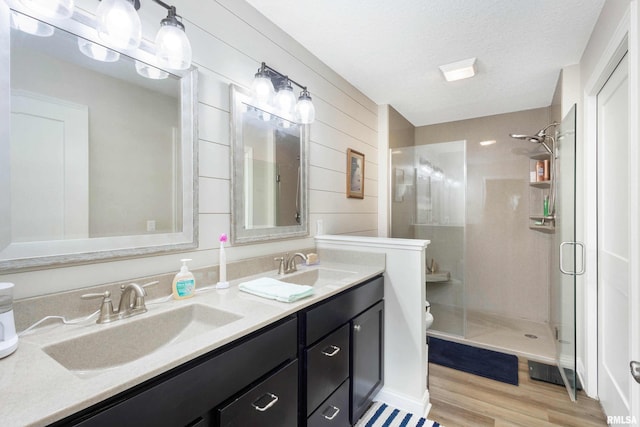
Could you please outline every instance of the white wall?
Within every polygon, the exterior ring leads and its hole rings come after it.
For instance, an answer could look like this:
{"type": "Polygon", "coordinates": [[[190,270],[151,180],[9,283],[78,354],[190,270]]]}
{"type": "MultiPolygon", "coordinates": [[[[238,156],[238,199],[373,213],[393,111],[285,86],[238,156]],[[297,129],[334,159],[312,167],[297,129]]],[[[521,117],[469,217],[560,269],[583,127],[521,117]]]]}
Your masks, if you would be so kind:
{"type": "MultiPolygon", "coordinates": [[[[179,270],[179,258],[193,257],[192,268],[215,264],[218,258],[217,249],[219,233],[230,231],[230,190],[229,83],[249,87],[256,71],[262,61],[308,86],[317,111],[316,122],[311,125],[310,170],[310,216],[311,234],[315,233],[316,220],[323,219],[325,233],[377,236],[378,232],[378,106],[243,1],[235,0],[176,0],[172,2],[183,17],[187,33],[192,43],[194,64],[199,68],[199,150],[200,244],[198,250],[187,254],[166,255],[14,274],[0,275],[0,281],[16,282],[15,298],[19,298],[77,288],[118,280],[179,270]],[[365,199],[347,199],[345,195],[347,147],[365,153],[365,199]]],[[[227,250],[228,260],[234,260],[314,245],[310,237],[279,242],[231,247],[227,250]]],[[[160,20],[167,12],[151,2],[142,2],[143,37],[153,40],[160,20]]],[[[98,4],[94,0],[78,0],[76,5],[94,14],[98,4]]]]}

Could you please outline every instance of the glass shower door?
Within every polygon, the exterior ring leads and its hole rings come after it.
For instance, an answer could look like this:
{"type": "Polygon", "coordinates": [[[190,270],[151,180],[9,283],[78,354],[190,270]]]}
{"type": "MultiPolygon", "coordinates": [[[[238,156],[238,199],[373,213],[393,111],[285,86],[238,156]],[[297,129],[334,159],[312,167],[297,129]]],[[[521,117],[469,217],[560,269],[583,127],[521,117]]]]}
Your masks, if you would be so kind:
{"type": "Polygon", "coordinates": [[[434,319],[430,331],[465,337],[465,283],[464,260],[465,226],[466,162],[465,141],[453,141],[400,148],[391,150],[391,237],[431,240],[426,252],[427,257],[425,292],[434,319]]]}
{"type": "Polygon", "coordinates": [[[555,147],[556,153],[555,170],[556,200],[555,223],[556,228],[552,253],[554,261],[552,265],[552,321],[555,327],[556,343],[556,356],[559,370],[571,399],[575,401],[577,386],[576,363],[576,326],[575,303],[576,276],[583,273],[577,270],[579,258],[582,265],[582,244],[576,241],[575,210],[576,178],[576,106],[574,105],[565,117],[557,130],[555,147]]]}

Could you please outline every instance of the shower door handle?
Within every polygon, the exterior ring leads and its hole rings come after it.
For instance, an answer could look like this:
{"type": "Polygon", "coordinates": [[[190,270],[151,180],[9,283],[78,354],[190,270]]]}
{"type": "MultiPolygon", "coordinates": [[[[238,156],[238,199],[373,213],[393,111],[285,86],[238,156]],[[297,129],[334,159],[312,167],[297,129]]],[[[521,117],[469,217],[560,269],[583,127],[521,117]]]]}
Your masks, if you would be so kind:
{"type": "MultiPolygon", "coordinates": [[[[570,275],[580,275],[584,274],[585,270],[584,259],[585,261],[585,251],[584,244],[580,242],[574,241],[565,241],[560,244],[559,249],[559,266],[560,270],[563,274],[570,275]],[[574,271],[566,270],[564,267],[563,250],[565,246],[569,246],[580,247],[581,269],[578,271],[574,271]]],[[[573,261],[577,264],[577,259],[573,261]]]]}

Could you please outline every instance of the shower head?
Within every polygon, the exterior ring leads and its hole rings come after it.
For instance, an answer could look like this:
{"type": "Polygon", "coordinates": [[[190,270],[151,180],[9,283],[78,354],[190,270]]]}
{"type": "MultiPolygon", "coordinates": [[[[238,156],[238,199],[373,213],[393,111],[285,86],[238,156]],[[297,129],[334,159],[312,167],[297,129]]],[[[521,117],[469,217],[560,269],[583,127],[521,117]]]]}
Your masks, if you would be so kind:
{"type": "Polygon", "coordinates": [[[517,139],[528,141],[530,142],[541,143],[544,141],[545,136],[532,135],[516,134],[510,134],[511,137],[517,139]]]}
{"type": "Polygon", "coordinates": [[[546,142],[547,139],[549,139],[553,142],[553,137],[546,134],[546,132],[550,127],[560,125],[556,122],[551,123],[542,129],[534,135],[516,134],[509,134],[513,138],[523,140],[540,144],[546,149],[546,151],[552,154],[552,150],[550,146],[546,142]]]}

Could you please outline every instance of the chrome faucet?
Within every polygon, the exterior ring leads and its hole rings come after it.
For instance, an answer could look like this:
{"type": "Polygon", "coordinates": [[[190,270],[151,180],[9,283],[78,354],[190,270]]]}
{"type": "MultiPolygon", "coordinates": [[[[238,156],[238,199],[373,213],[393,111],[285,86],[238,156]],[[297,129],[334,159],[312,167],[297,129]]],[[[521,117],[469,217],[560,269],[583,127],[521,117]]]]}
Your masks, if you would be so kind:
{"type": "Polygon", "coordinates": [[[283,256],[274,258],[274,260],[279,262],[278,274],[281,275],[291,273],[297,271],[297,266],[295,260],[296,257],[299,257],[305,261],[307,260],[307,256],[301,253],[295,253],[290,258],[288,252],[283,256]]]}
{"type": "Polygon", "coordinates": [[[132,283],[128,285],[121,285],[121,296],[118,310],[118,314],[120,318],[130,317],[137,314],[141,314],[147,311],[144,298],[147,294],[143,287],[135,283],[132,283]]]}
{"type": "Polygon", "coordinates": [[[124,284],[120,286],[121,294],[118,311],[114,310],[110,291],[106,291],[102,293],[94,293],[82,295],[81,299],[87,299],[102,298],[99,317],[95,323],[107,323],[122,319],[146,312],[145,300],[146,292],[144,288],[159,283],[158,281],[153,281],[141,286],[135,283],[131,283],[125,286],[124,284]]]}
{"type": "Polygon", "coordinates": [[[296,257],[299,257],[306,262],[307,258],[305,254],[299,253],[295,253],[289,258],[288,263],[285,270],[286,273],[296,272],[297,270],[297,266],[295,260],[296,257]]]}

